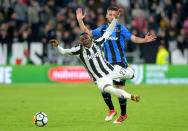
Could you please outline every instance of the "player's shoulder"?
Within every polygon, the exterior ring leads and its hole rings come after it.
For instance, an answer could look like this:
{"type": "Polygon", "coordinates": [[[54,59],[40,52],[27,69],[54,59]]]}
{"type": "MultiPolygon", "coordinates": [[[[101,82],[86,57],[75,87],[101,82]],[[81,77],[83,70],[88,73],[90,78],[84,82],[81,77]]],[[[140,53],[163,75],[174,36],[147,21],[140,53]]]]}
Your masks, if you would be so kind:
{"type": "Polygon", "coordinates": [[[104,24],[100,26],[99,25],[98,29],[102,29],[106,27],[107,25],[104,24]]]}
{"type": "Polygon", "coordinates": [[[122,29],[126,28],[127,30],[127,26],[123,24],[117,23],[117,26],[121,27],[121,29],[122,29]]]}
{"type": "Polygon", "coordinates": [[[93,30],[92,31],[93,36],[96,36],[95,33],[103,31],[105,31],[106,27],[106,25],[102,25],[93,30]]]}
{"type": "Polygon", "coordinates": [[[102,30],[106,30],[107,26],[108,25],[103,24],[105,25],[101,25],[99,28],[102,30]]]}
{"type": "Polygon", "coordinates": [[[83,44],[78,44],[73,46],[71,47],[78,50],[81,49],[82,45],[83,44]]]}
{"type": "Polygon", "coordinates": [[[73,46],[73,47],[77,48],[75,47],[81,47],[82,43],[81,45],[80,43],[73,46]]]}
{"type": "Polygon", "coordinates": [[[119,29],[122,31],[127,31],[128,30],[127,26],[122,24],[118,24],[117,27],[119,26],[119,29]]]}

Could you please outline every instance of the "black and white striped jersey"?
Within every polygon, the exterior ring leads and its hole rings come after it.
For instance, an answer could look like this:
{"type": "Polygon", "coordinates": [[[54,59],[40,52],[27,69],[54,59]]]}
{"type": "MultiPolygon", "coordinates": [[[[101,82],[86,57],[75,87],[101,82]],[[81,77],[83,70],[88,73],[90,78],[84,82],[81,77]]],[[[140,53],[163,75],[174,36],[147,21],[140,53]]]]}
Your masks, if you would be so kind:
{"type": "Polygon", "coordinates": [[[104,60],[102,52],[100,48],[97,44],[93,42],[91,47],[90,48],[86,48],[82,45],[79,45],[70,49],[64,49],[59,46],[58,45],[57,49],[59,53],[64,52],[63,54],[68,54],[78,56],[82,62],[92,78],[93,78],[94,81],[100,78],[104,77],[110,73],[114,68],[110,63],[105,60],[104,60]]]}
{"type": "Polygon", "coordinates": [[[103,36],[96,40],[92,41],[92,44],[90,48],[87,48],[85,47],[81,44],[75,47],[73,47],[69,49],[63,49],[62,47],[58,46],[57,49],[58,52],[63,55],[69,54],[70,55],[74,55],[80,58],[80,59],[83,63],[85,67],[89,73],[90,75],[93,79],[95,81],[100,78],[104,77],[110,73],[110,72],[114,70],[114,68],[110,63],[105,60],[104,60],[102,52],[100,47],[102,43],[104,43],[109,37],[112,33],[114,29],[117,22],[117,19],[113,19],[113,20],[107,30],[103,35],[103,36]]]}

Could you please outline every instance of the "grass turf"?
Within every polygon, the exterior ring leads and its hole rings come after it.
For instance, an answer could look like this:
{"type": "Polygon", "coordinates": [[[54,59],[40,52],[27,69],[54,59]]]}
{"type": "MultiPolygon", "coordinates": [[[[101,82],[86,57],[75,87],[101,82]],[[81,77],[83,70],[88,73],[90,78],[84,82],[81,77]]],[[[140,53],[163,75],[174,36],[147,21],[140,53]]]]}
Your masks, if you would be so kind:
{"type": "MultiPolygon", "coordinates": [[[[92,83],[86,84],[56,84],[22,84],[0,85],[0,131],[40,131],[112,131],[116,130],[121,131],[125,130],[130,131],[184,131],[188,131],[188,94],[187,96],[188,89],[188,85],[127,85],[126,90],[131,93],[139,94],[141,96],[141,100],[138,104],[128,99],[127,109],[128,117],[122,124],[114,124],[111,122],[105,122],[104,120],[108,110],[104,103],[100,92],[96,86],[92,83]],[[33,116],[40,111],[44,112],[48,115],[49,121],[47,125],[43,127],[38,127],[33,124],[33,116]]],[[[118,115],[113,120],[118,117],[120,113],[118,101],[114,96],[113,101],[115,106],[118,111],[118,115]]]]}

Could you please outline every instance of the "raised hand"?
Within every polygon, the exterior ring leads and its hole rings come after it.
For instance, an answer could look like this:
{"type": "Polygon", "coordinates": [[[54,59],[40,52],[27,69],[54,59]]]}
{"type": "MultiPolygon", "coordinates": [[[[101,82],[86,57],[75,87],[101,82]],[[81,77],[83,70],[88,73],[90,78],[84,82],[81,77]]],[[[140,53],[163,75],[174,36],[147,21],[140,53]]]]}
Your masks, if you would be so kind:
{"type": "Polygon", "coordinates": [[[76,14],[77,20],[84,20],[82,19],[86,16],[86,12],[85,10],[83,15],[82,8],[78,8],[76,11],[76,14]]]}
{"type": "Polygon", "coordinates": [[[150,42],[156,40],[157,36],[156,38],[156,35],[150,35],[149,32],[145,35],[145,42],[150,42]]]}
{"type": "Polygon", "coordinates": [[[55,47],[57,47],[59,43],[58,42],[57,40],[50,40],[49,42],[55,47]]]}

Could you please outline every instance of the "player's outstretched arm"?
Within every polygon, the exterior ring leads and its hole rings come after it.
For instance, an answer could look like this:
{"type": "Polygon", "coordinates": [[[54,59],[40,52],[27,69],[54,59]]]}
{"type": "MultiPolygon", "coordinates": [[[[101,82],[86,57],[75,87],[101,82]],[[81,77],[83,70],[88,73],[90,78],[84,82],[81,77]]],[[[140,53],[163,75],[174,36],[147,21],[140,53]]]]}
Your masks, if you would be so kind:
{"type": "Polygon", "coordinates": [[[144,43],[151,42],[155,40],[156,40],[157,36],[156,38],[156,35],[150,35],[149,32],[145,35],[145,38],[137,37],[134,35],[131,36],[131,41],[135,43],[144,43]]]}
{"type": "Polygon", "coordinates": [[[59,44],[60,43],[56,40],[53,39],[49,41],[54,47],[57,47],[59,44]]]}
{"type": "Polygon", "coordinates": [[[157,36],[156,38],[156,35],[150,35],[149,32],[145,35],[145,38],[144,38],[146,42],[150,42],[156,40],[157,36]]]}
{"type": "Polygon", "coordinates": [[[65,49],[60,46],[59,47],[59,42],[56,40],[53,39],[49,41],[53,46],[54,47],[55,47],[58,53],[62,55],[72,55],[72,50],[70,49],[65,49]]]}
{"type": "Polygon", "coordinates": [[[82,8],[78,8],[76,11],[76,15],[80,28],[82,32],[85,32],[89,34],[90,36],[91,37],[92,37],[92,33],[91,30],[88,29],[85,25],[83,21],[83,20],[86,15],[86,11],[85,10],[83,15],[82,8]]]}

